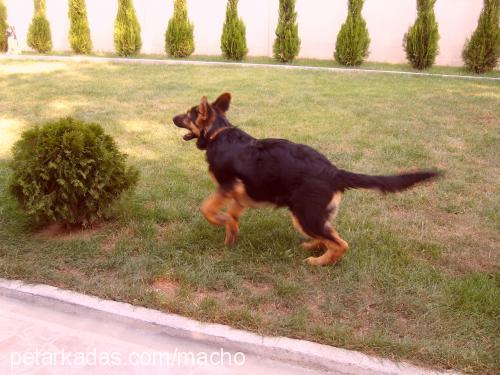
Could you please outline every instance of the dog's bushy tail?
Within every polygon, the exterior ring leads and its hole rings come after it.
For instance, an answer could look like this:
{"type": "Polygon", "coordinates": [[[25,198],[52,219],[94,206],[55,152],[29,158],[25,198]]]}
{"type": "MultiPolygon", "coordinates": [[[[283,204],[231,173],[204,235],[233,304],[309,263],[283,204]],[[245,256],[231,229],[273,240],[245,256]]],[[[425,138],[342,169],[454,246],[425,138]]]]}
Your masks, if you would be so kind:
{"type": "Polygon", "coordinates": [[[337,182],[342,190],[361,188],[370,189],[377,189],[384,193],[392,193],[405,190],[420,182],[433,179],[441,175],[443,173],[436,171],[420,171],[409,173],[404,173],[396,175],[383,176],[379,175],[372,176],[372,175],[359,174],[343,170],[339,170],[336,178],[338,178],[337,182]]]}

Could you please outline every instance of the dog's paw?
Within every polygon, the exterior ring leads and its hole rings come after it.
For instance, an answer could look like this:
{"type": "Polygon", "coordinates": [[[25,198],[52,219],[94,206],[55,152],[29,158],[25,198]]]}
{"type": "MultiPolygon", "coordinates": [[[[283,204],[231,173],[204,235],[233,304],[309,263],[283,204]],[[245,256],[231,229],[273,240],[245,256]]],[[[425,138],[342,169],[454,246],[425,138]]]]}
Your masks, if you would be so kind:
{"type": "Polygon", "coordinates": [[[225,240],[224,242],[226,246],[232,246],[237,242],[238,238],[238,231],[230,230],[226,230],[226,235],[225,240]]]}
{"type": "Polygon", "coordinates": [[[317,257],[309,257],[305,259],[304,258],[303,262],[310,265],[316,266],[320,265],[317,257]]]}

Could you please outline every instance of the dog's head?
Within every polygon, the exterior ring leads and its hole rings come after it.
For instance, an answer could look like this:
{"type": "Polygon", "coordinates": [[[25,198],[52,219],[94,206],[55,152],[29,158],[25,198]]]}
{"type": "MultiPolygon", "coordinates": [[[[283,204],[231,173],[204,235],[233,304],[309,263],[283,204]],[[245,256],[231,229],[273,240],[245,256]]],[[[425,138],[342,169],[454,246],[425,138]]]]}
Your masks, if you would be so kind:
{"type": "Polygon", "coordinates": [[[186,113],[177,115],[173,119],[173,123],[178,127],[186,129],[190,131],[182,137],[186,141],[194,139],[203,140],[210,131],[214,129],[215,125],[222,126],[228,122],[226,121],[219,121],[225,119],[225,115],[229,108],[231,99],[231,95],[228,93],[224,93],[218,97],[217,100],[210,104],[205,95],[201,100],[200,104],[189,109],[188,109],[186,113]]]}

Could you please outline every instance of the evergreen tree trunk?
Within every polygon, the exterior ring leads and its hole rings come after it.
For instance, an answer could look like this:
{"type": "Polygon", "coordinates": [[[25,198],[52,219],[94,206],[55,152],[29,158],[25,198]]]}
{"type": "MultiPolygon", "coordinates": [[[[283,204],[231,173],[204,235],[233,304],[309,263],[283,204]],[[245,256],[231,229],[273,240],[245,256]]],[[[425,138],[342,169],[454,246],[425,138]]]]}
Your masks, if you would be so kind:
{"type": "Polygon", "coordinates": [[[189,56],[193,53],[195,48],[194,43],[194,26],[189,20],[187,12],[187,5],[186,0],[175,0],[174,5],[174,13],[168,24],[165,34],[165,50],[168,55],[175,57],[185,57],[189,56]]]}
{"type": "Polygon", "coordinates": [[[138,54],[142,46],[141,34],[141,30],[132,0],[118,0],[118,10],[115,22],[114,37],[115,48],[118,55],[123,56],[132,56],[138,54]]]}
{"type": "Polygon", "coordinates": [[[500,25],[499,21],[500,13],[500,0],[484,0],[484,6],[479,18],[478,25],[471,38],[466,41],[462,55],[465,65],[468,70],[480,74],[492,70],[497,67],[500,54],[500,25]]]}
{"type": "Polygon", "coordinates": [[[45,53],[50,52],[52,48],[52,44],[50,26],[48,21],[46,17],[46,0],[34,0],[34,15],[31,23],[29,27],[27,41],[28,45],[32,48],[40,53],[45,53]]]}
{"type": "Polygon", "coordinates": [[[3,0],[0,0],[0,52],[6,52],[8,48],[8,41],[7,30],[8,26],[7,21],[7,10],[3,0]]]}
{"type": "Polygon", "coordinates": [[[434,7],[436,0],[417,0],[417,19],[414,25],[409,28],[408,32],[404,35],[403,45],[405,49],[407,58],[411,65],[416,69],[422,70],[431,67],[434,63],[439,51],[439,36],[438,25],[435,18],[434,7]]]}
{"type": "Polygon", "coordinates": [[[85,0],[69,0],[69,9],[68,13],[70,21],[69,41],[74,52],[80,54],[89,54],[92,49],[92,44],[87,16],[86,4],[85,0]]]}
{"type": "Polygon", "coordinates": [[[300,39],[298,34],[297,13],[295,10],[295,0],[279,0],[279,19],[275,34],[277,35],[273,46],[274,58],[282,62],[289,62],[293,61],[300,51],[300,39]]]}
{"type": "Polygon", "coordinates": [[[228,59],[237,60],[241,60],[244,58],[248,51],[246,43],[246,31],[245,26],[241,18],[238,17],[237,7],[238,5],[238,0],[228,0],[226,11],[226,16],[221,39],[221,49],[224,55],[228,59]]]}

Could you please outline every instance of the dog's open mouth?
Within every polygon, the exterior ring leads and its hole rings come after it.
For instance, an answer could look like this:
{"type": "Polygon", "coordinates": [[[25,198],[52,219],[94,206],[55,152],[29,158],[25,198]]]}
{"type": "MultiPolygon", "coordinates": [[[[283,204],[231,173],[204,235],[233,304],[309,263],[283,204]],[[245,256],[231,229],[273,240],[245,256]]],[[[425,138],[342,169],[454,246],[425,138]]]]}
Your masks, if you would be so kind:
{"type": "Polygon", "coordinates": [[[189,141],[198,137],[190,130],[188,124],[187,126],[185,122],[186,118],[186,115],[177,115],[179,116],[175,116],[172,120],[175,125],[180,128],[182,128],[188,130],[188,133],[183,136],[184,141],[189,141]]]}

